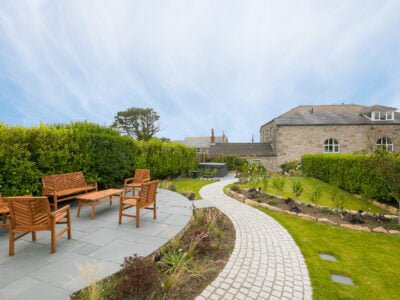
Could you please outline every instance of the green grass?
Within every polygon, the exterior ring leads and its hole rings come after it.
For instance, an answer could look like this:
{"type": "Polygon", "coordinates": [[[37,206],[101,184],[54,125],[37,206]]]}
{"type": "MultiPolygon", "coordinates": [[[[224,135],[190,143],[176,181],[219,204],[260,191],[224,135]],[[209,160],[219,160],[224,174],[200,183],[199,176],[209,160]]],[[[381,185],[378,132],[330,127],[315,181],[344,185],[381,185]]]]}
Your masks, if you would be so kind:
{"type": "Polygon", "coordinates": [[[272,178],[269,182],[267,193],[278,195],[285,197],[295,198],[292,191],[292,184],[296,181],[300,181],[304,189],[304,190],[300,197],[298,197],[298,200],[309,203],[311,203],[311,195],[315,188],[319,186],[322,191],[322,196],[320,200],[315,204],[319,205],[326,206],[335,208],[335,204],[331,201],[331,195],[335,192],[343,196],[344,200],[344,208],[352,210],[361,210],[377,213],[382,213],[386,211],[362,199],[335,186],[326,183],[320,180],[314,178],[306,177],[280,177],[285,179],[285,185],[282,193],[274,189],[271,183],[272,178]]]}
{"type": "Polygon", "coordinates": [[[400,236],[393,236],[381,234],[356,231],[308,221],[295,217],[260,209],[275,219],[285,227],[293,237],[300,249],[304,257],[310,274],[313,291],[313,299],[400,299],[400,236]],[[356,285],[350,286],[333,283],[330,278],[332,273],[340,274],[351,277],[356,285]],[[327,253],[338,257],[338,262],[323,261],[319,257],[319,253],[327,253]]]}
{"type": "Polygon", "coordinates": [[[175,187],[177,192],[182,193],[188,192],[192,192],[196,195],[194,199],[201,199],[199,192],[200,189],[204,186],[211,183],[216,182],[212,180],[205,180],[193,179],[185,178],[183,179],[173,179],[168,181],[164,181],[160,183],[160,187],[163,188],[167,188],[168,183],[169,184],[173,184],[175,187]]]}

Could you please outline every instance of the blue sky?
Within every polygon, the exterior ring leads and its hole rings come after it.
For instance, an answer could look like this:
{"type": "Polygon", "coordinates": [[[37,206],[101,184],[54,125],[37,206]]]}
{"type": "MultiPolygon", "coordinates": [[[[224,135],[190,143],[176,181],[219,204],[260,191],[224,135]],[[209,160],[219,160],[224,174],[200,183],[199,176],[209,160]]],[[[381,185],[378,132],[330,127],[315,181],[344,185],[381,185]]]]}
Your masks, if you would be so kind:
{"type": "Polygon", "coordinates": [[[177,139],[187,136],[208,135],[212,126],[218,135],[224,130],[231,141],[250,141],[252,133],[258,141],[259,125],[299,104],[338,104],[342,103],[379,104],[400,107],[400,1],[198,1],[148,1],[114,0],[106,1],[72,0],[56,1],[34,0],[21,1],[3,0],[0,4],[0,120],[8,124],[34,125],[40,122],[57,123],[84,119],[106,125],[111,124],[116,113],[129,107],[152,107],[160,114],[161,136],[177,139]]]}

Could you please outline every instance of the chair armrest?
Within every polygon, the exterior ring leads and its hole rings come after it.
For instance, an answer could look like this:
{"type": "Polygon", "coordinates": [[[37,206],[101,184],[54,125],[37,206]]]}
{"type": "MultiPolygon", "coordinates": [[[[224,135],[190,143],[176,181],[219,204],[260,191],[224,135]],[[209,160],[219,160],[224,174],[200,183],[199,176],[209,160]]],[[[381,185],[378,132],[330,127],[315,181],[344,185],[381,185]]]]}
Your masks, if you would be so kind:
{"type": "Polygon", "coordinates": [[[94,185],[95,188],[96,186],[96,191],[98,186],[98,185],[96,180],[85,180],[85,181],[88,186],[88,183],[93,183],[94,185]]]}
{"type": "Polygon", "coordinates": [[[132,177],[132,178],[125,179],[124,184],[124,185],[128,184],[132,182],[132,183],[135,182],[140,182],[136,177],[132,177]]]}
{"type": "Polygon", "coordinates": [[[50,213],[50,215],[53,219],[54,218],[59,215],[65,213],[67,214],[67,217],[70,213],[70,205],[67,205],[55,211],[50,213]]]}

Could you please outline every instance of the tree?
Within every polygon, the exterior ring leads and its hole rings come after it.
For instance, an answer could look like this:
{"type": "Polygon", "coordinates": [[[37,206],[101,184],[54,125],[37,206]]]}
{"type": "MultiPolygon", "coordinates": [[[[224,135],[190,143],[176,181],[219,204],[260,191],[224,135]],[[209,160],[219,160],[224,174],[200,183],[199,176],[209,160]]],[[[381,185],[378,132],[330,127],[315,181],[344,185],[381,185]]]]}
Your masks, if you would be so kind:
{"type": "Polygon", "coordinates": [[[118,112],[113,123],[112,127],[118,129],[121,133],[136,139],[139,140],[150,140],[159,130],[158,122],[159,116],[153,109],[149,108],[137,108],[133,107],[126,110],[118,112]]]}

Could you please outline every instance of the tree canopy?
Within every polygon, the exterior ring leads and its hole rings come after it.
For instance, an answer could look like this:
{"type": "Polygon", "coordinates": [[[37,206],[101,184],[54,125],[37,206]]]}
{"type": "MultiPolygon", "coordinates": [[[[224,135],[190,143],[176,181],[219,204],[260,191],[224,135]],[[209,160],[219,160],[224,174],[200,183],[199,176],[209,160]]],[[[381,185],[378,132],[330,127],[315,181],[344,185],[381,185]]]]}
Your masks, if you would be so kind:
{"type": "Polygon", "coordinates": [[[138,140],[150,140],[159,130],[158,119],[159,121],[159,115],[151,108],[137,108],[133,107],[123,111],[118,112],[113,123],[112,127],[117,129],[123,134],[129,136],[138,140]]]}

